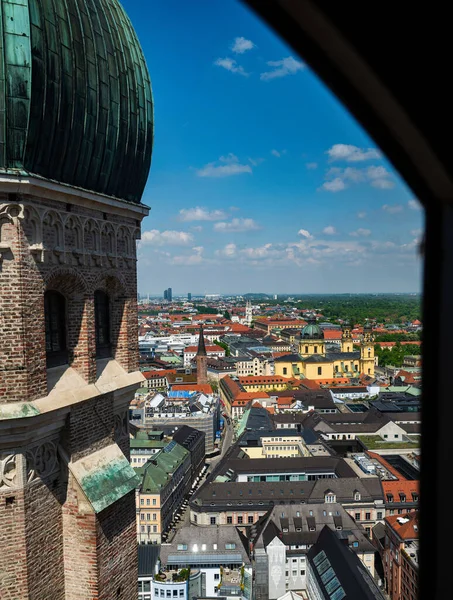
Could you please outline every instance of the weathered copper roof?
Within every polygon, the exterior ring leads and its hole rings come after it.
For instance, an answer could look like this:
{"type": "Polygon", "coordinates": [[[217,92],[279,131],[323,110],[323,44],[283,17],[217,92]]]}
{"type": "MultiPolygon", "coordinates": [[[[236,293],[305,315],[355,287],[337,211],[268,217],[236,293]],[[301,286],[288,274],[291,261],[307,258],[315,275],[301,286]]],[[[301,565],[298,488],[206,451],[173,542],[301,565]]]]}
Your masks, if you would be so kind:
{"type": "Polygon", "coordinates": [[[0,171],[23,172],[134,202],[140,202],[150,166],[153,137],[153,107],[150,80],[142,50],[131,24],[118,0],[2,0],[0,15],[0,171]]]}

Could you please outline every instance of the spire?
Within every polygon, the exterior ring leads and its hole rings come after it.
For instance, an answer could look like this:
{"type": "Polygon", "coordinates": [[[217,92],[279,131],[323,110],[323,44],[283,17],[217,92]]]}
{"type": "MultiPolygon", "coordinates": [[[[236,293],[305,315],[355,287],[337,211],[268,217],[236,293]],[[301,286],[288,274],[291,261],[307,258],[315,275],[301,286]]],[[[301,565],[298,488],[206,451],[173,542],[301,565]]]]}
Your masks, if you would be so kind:
{"type": "Polygon", "coordinates": [[[203,327],[201,326],[200,325],[199,341],[198,345],[197,356],[207,356],[204,338],[203,331],[203,327]]]}

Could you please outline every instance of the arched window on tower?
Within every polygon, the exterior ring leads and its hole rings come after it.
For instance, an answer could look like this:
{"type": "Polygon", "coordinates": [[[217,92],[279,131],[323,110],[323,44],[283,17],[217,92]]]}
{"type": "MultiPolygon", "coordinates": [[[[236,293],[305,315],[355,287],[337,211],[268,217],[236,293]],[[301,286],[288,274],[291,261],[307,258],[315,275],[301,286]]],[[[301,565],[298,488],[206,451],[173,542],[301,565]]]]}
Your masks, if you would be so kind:
{"type": "Polygon", "coordinates": [[[309,349],[308,351],[308,345],[306,345],[305,348],[305,353],[308,353],[309,349]]]}
{"type": "Polygon", "coordinates": [[[47,368],[63,365],[68,363],[66,324],[66,301],[63,295],[55,291],[47,291],[44,296],[45,329],[46,351],[46,362],[47,368]]]}
{"type": "Polygon", "coordinates": [[[96,354],[96,358],[105,358],[111,356],[110,322],[110,313],[109,298],[107,294],[99,290],[94,293],[95,319],[96,354]]]}
{"type": "Polygon", "coordinates": [[[317,353],[318,349],[318,347],[316,346],[314,346],[314,353],[317,353]]]}

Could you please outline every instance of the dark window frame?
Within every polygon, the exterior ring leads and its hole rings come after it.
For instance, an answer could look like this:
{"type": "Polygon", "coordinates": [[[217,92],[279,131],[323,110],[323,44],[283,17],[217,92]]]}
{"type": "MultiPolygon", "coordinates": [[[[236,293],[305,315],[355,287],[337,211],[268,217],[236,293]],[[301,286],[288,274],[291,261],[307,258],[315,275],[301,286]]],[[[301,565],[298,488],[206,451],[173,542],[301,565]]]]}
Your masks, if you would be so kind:
{"type": "Polygon", "coordinates": [[[110,311],[111,304],[109,295],[101,290],[96,290],[94,293],[94,312],[96,355],[97,359],[112,357],[111,330],[111,320],[110,311]]]}
{"type": "Polygon", "coordinates": [[[45,340],[46,360],[46,364],[47,368],[65,365],[69,363],[69,357],[67,339],[67,301],[64,295],[56,290],[47,290],[44,295],[45,340]]]}

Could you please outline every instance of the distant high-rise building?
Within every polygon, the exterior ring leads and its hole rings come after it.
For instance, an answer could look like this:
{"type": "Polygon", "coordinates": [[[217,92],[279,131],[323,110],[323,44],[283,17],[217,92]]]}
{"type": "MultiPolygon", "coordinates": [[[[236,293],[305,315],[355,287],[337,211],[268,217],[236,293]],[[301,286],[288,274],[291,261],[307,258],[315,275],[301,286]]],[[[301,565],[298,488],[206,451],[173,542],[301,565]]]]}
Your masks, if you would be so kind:
{"type": "Polygon", "coordinates": [[[192,294],[189,292],[187,296],[189,303],[192,299],[192,294]]]}
{"type": "Polygon", "coordinates": [[[164,300],[168,300],[168,291],[166,288],[164,291],[164,300]]]}
{"type": "Polygon", "coordinates": [[[172,302],[172,288],[169,287],[167,290],[167,298],[169,302],[172,302]]]}
{"type": "Polygon", "coordinates": [[[278,298],[277,294],[274,294],[274,300],[277,300],[278,298]]]}

